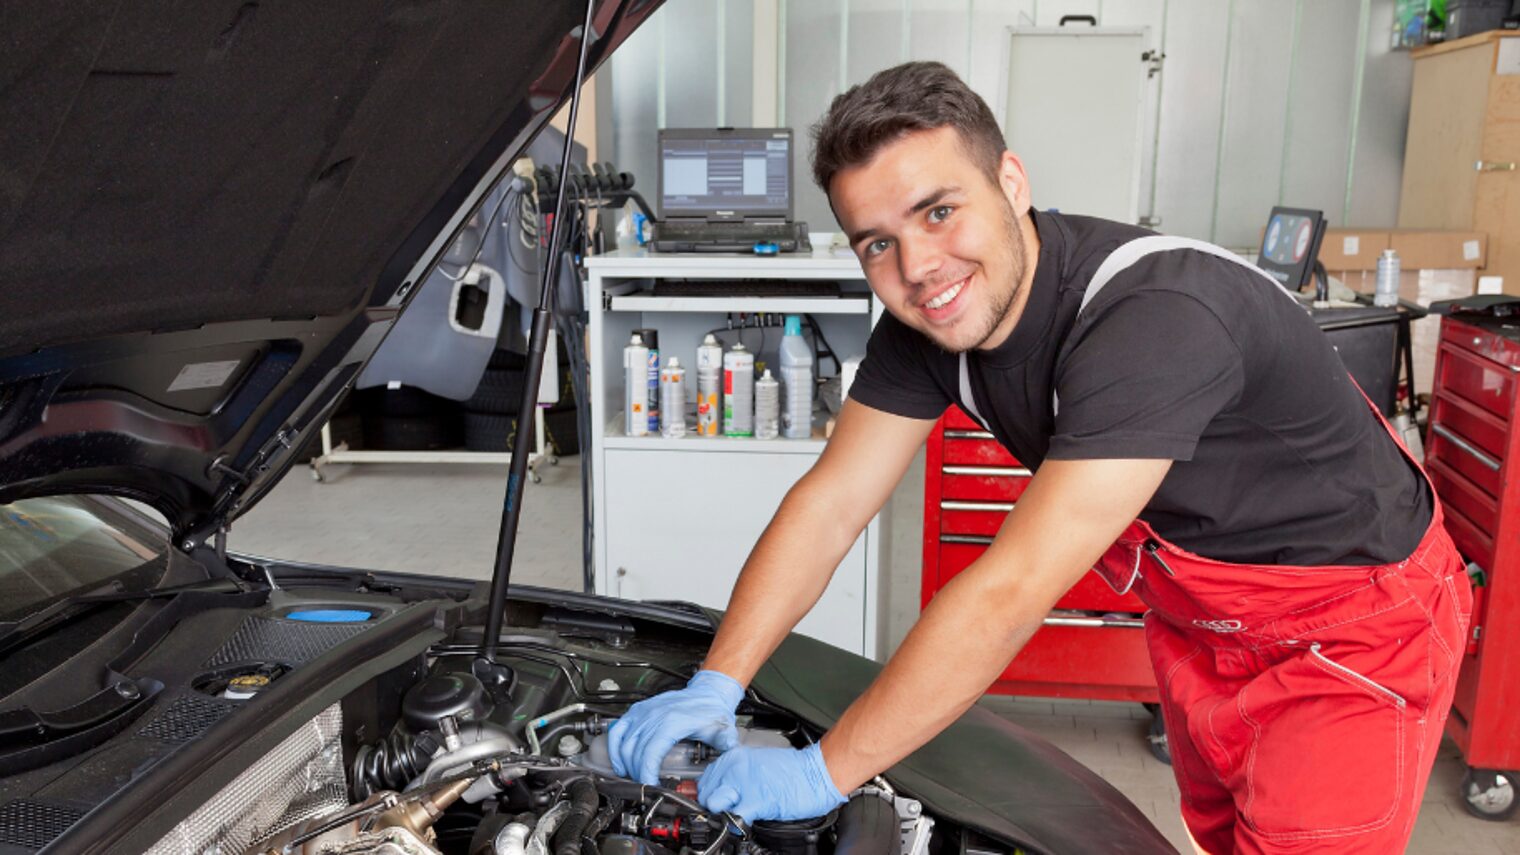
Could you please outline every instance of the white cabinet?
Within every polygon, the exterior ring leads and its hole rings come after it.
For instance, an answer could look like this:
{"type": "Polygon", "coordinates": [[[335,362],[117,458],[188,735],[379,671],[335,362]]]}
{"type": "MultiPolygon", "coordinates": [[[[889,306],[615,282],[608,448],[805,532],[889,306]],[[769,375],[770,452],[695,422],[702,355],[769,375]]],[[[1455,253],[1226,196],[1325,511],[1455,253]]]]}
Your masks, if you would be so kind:
{"type": "MultiPolygon", "coordinates": [[[[743,563],[788,490],[814,464],[825,443],[819,423],[811,440],[695,437],[694,420],[688,412],[689,435],[678,439],[624,436],[622,420],[624,388],[622,351],[634,329],[657,329],[662,360],[676,354],[688,368],[686,401],[695,401],[695,350],[707,331],[718,330],[729,346],[741,338],[762,359],[780,343],[780,327],[736,333],[727,328],[742,315],[811,314],[839,358],[862,354],[878,310],[854,258],[828,255],[774,257],[654,255],[638,250],[588,258],[589,351],[595,419],[592,448],[596,592],[629,599],[682,600],[724,609],[743,563]],[[825,280],[840,283],[840,297],[747,297],[743,281],[756,279],[825,280]],[[733,294],[670,297],[653,295],[653,283],[664,278],[734,282],[733,294]]],[[[820,601],[799,625],[797,631],[871,658],[877,651],[880,522],[873,520],[844,557],[820,601]]],[[[832,362],[820,358],[814,362],[824,377],[834,374],[832,362]]]]}

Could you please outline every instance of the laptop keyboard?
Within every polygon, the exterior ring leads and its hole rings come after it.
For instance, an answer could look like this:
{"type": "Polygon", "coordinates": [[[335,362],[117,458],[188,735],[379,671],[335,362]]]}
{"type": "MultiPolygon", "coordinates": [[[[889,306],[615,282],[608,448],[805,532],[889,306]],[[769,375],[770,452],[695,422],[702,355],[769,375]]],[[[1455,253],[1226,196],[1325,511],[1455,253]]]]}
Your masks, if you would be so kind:
{"type": "Polygon", "coordinates": [[[743,296],[766,297],[815,297],[838,298],[843,294],[838,283],[830,281],[794,280],[681,280],[659,279],[654,282],[651,296],[662,297],[722,297],[743,296]]]}
{"type": "Polygon", "coordinates": [[[745,242],[767,242],[796,238],[797,226],[789,223],[760,224],[689,222],[666,221],[659,224],[657,234],[659,240],[721,241],[726,243],[745,242]]]}

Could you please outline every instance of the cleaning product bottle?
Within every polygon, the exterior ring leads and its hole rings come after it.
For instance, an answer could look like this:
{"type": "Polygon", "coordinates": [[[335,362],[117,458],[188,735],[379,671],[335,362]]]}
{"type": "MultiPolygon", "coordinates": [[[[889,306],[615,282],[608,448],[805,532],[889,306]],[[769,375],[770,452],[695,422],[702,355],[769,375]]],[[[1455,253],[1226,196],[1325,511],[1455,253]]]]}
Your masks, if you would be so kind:
{"type": "Polygon", "coordinates": [[[769,369],[765,369],[762,377],[755,382],[755,421],[754,436],[758,439],[775,439],[778,435],[779,413],[779,383],[773,377],[769,369]]]}
{"type": "Polygon", "coordinates": [[[812,432],[812,398],[814,389],[813,370],[813,354],[802,334],[801,316],[789,315],[786,319],[780,349],[781,380],[783,385],[783,398],[781,412],[782,435],[788,438],[809,438],[812,432]]]}

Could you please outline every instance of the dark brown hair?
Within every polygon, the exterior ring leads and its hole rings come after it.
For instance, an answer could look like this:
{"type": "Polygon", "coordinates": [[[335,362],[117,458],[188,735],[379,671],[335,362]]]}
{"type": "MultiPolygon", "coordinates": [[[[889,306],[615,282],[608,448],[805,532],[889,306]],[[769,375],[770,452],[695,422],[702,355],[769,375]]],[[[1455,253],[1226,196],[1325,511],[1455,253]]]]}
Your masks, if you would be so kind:
{"type": "Polygon", "coordinates": [[[996,119],[986,103],[946,66],[937,62],[909,62],[878,72],[869,79],[834,98],[827,113],[811,128],[814,141],[812,169],[815,182],[827,193],[830,181],[840,170],[867,162],[884,146],[909,133],[949,126],[955,128],[968,155],[996,182],[1000,160],[1006,145],[996,119]]]}

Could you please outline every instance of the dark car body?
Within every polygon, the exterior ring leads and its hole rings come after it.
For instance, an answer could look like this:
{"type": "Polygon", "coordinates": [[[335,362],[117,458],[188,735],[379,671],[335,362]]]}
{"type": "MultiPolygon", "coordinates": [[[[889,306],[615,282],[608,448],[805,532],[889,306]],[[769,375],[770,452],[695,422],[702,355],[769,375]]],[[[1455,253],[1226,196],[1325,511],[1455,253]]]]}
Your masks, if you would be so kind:
{"type": "MultiPolygon", "coordinates": [[[[113,500],[99,506],[102,516],[159,548],[130,574],[38,597],[57,622],[3,625],[27,630],[0,653],[2,669],[32,668],[0,701],[0,852],[140,852],[156,846],[335,704],[344,707],[343,759],[384,735],[406,690],[433,664],[479,638],[486,598],[483,586],[456,580],[308,566],[225,554],[224,532],[287,472],[301,443],[327,419],[468,216],[574,88],[581,4],[436,0],[319,3],[233,2],[23,2],[0,5],[0,243],[0,509],[42,496],[93,495],[134,499],[163,514],[163,528],[113,500]],[[277,678],[252,698],[230,702],[204,689],[222,673],[255,661],[278,664],[277,678]],[[315,608],[365,610],[363,626],[308,624],[290,615],[315,608]],[[111,615],[85,633],[78,614],[111,615]]],[[[1163,837],[1117,791],[1052,746],[983,710],[978,708],[885,775],[957,834],[941,845],[974,851],[1089,852],[1171,852],[1163,837]]],[[[512,588],[506,621],[525,663],[537,644],[559,652],[642,650],[666,677],[699,664],[717,616],[689,606],[632,603],[563,592],[512,588]]],[[[784,710],[813,731],[828,727],[877,672],[876,664],[794,635],[753,682],[754,702],[784,710]]],[[[589,64],[594,68],[659,6],[657,2],[603,0],[594,5],[589,64]]],[[[524,680],[526,697],[554,693],[524,680]]]]}

